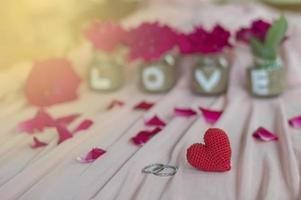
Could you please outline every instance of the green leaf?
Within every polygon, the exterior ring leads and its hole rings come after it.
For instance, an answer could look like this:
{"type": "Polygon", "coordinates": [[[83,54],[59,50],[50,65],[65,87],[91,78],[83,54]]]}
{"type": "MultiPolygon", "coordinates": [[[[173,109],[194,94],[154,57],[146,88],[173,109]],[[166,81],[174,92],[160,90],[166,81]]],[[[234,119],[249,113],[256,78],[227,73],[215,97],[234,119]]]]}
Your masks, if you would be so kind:
{"type": "Polygon", "coordinates": [[[286,34],[288,27],[288,23],[285,17],[282,15],[279,19],[274,22],[269,30],[268,30],[264,45],[264,48],[267,49],[271,50],[276,51],[280,44],[283,40],[286,34]]]}
{"type": "Polygon", "coordinates": [[[264,46],[257,38],[253,37],[252,37],[250,41],[251,49],[254,55],[258,57],[263,57],[264,55],[263,51],[264,47],[264,46]]]}

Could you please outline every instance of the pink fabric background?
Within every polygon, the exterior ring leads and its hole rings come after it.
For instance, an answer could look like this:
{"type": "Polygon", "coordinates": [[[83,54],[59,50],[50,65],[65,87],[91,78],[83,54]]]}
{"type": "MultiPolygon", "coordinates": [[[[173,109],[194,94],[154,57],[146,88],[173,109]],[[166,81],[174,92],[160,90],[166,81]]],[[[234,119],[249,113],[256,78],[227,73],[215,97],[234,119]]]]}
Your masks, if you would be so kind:
{"type": "MultiPolygon", "coordinates": [[[[25,199],[29,200],[42,199],[78,199],[125,200],[129,199],[146,200],[193,200],[197,199],[232,200],[236,199],[249,200],[261,199],[274,200],[292,200],[301,198],[301,186],[300,182],[301,140],[300,130],[289,127],[286,120],[301,113],[300,99],[301,95],[301,61],[300,16],[288,12],[287,16],[290,23],[289,39],[283,48],[283,53],[288,71],[288,89],[281,97],[269,99],[251,98],[246,88],[246,69],[251,63],[250,51],[242,45],[235,50],[228,93],[224,96],[216,97],[203,97],[192,94],[190,90],[189,73],[189,60],[184,60],[181,64],[182,75],[174,88],[169,93],[158,95],[144,94],[139,90],[136,77],[129,79],[123,90],[110,94],[102,94],[89,91],[85,86],[82,86],[80,99],[71,103],[51,107],[49,111],[55,116],[79,112],[83,113],[82,118],[91,118],[95,123],[89,131],[79,134],[57,147],[55,130],[50,129],[37,136],[51,142],[46,148],[32,150],[29,146],[32,140],[29,135],[17,133],[14,129],[16,124],[34,115],[36,109],[28,105],[21,92],[21,86],[30,67],[23,65],[24,74],[18,82],[12,82],[15,73],[14,69],[2,74],[0,96],[0,199],[25,199]],[[176,106],[196,108],[200,106],[216,109],[224,109],[224,113],[215,126],[224,129],[228,134],[232,148],[232,171],[225,173],[209,173],[197,171],[188,165],[185,159],[185,151],[192,143],[202,142],[203,134],[209,126],[202,116],[188,119],[173,117],[173,110],[176,106]],[[141,148],[130,143],[129,139],[145,128],[143,121],[156,114],[169,123],[160,133],[141,148]],[[179,172],[172,178],[165,178],[142,174],[141,169],[147,165],[157,162],[179,166],[179,172]],[[254,140],[251,133],[260,126],[263,126],[277,134],[279,138],[279,142],[263,143],[254,140]],[[108,150],[106,154],[91,164],[82,164],[75,161],[76,157],[84,155],[93,147],[99,147],[108,150]],[[142,100],[153,101],[157,104],[150,110],[146,112],[133,111],[132,107],[142,100]],[[125,100],[126,106],[109,111],[105,109],[112,99],[125,100]],[[10,85],[9,89],[2,84],[10,85]]],[[[203,24],[208,28],[219,22],[233,31],[243,25],[249,24],[251,20],[261,17],[273,20],[279,13],[259,5],[237,5],[218,6],[197,2],[193,4],[173,3],[167,0],[166,3],[152,3],[124,21],[127,26],[137,25],[142,21],[151,21],[158,20],[185,31],[191,30],[194,25],[203,24]]],[[[82,66],[90,55],[86,52],[81,60],[75,55],[85,52],[85,47],[81,47],[70,54],[79,71],[83,71],[82,66]]],[[[136,68],[127,68],[128,77],[138,73],[136,68]]]]}

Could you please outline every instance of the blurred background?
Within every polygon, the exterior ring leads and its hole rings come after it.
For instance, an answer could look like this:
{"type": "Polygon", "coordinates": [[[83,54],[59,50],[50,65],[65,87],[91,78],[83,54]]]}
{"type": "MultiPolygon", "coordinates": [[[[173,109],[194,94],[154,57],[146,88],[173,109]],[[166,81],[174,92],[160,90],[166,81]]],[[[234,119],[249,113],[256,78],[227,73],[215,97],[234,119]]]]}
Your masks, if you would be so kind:
{"type": "MultiPolygon", "coordinates": [[[[199,2],[204,1],[211,1],[209,0],[83,0],[1,0],[0,13],[0,70],[5,69],[17,62],[36,59],[42,59],[55,56],[64,56],[68,50],[78,43],[81,37],[81,31],[84,25],[95,19],[100,20],[119,20],[129,15],[141,6],[146,6],[151,1],[155,1],[165,3],[193,1],[199,2]]],[[[301,11],[301,0],[263,0],[258,3],[263,3],[278,9],[291,10],[295,12],[301,11]]],[[[230,3],[242,3],[255,2],[252,0],[211,0],[212,2],[221,4],[230,3]]]]}

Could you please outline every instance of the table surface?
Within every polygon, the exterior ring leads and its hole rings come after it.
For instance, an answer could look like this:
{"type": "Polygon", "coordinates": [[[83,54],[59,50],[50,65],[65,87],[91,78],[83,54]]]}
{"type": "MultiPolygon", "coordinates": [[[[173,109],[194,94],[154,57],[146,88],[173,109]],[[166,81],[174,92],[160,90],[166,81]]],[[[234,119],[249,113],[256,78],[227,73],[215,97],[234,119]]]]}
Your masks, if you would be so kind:
{"type": "MultiPolygon", "coordinates": [[[[289,38],[283,46],[283,55],[287,73],[288,88],[284,94],[276,98],[264,99],[257,99],[250,96],[246,84],[246,69],[252,63],[249,48],[239,45],[234,49],[229,88],[225,95],[216,97],[204,97],[193,94],[190,89],[189,59],[184,59],[180,65],[182,73],[174,88],[168,93],[153,95],[144,93],[139,90],[137,82],[137,69],[129,66],[126,71],[128,80],[121,90],[108,94],[92,92],[84,84],[80,90],[80,97],[76,101],[51,107],[47,111],[57,117],[68,114],[81,113],[81,117],[68,127],[73,129],[82,119],[92,119],[95,123],[89,130],[77,134],[71,139],[57,146],[57,135],[55,129],[51,128],[35,135],[44,141],[50,142],[47,147],[36,149],[29,148],[32,141],[32,135],[16,132],[15,128],[19,122],[32,118],[38,109],[28,105],[22,93],[22,86],[31,67],[28,63],[0,74],[0,195],[1,199],[97,199],[108,200],[113,199],[162,200],[227,199],[254,199],[288,200],[301,198],[300,169],[301,153],[301,137],[300,130],[289,127],[287,119],[301,114],[300,98],[301,94],[301,56],[300,15],[287,13],[290,24],[289,38]],[[174,117],[173,112],[174,107],[189,107],[197,110],[200,106],[212,109],[223,110],[223,114],[215,126],[224,129],[229,137],[232,149],[232,170],[225,173],[201,172],[189,166],[185,158],[186,150],[191,144],[203,141],[204,132],[211,127],[200,114],[191,118],[174,117]],[[140,148],[130,143],[130,138],[146,128],[143,121],[155,115],[159,116],[168,123],[161,132],[140,148]],[[142,168],[152,163],[160,163],[178,166],[179,170],[174,177],[159,177],[140,173],[142,168]],[[260,125],[272,131],[279,137],[278,141],[266,143],[257,141],[251,136],[260,125]],[[83,164],[76,161],[77,156],[84,156],[93,146],[104,149],[108,152],[91,164],[83,164]],[[144,100],[156,103],[149,111],[135,111],[132,106],[144,100]],[[105,109],[113,99],[123,100],[126,105],[110,110],[105,109]]],[[[176,28],[189,32],[195,24],[203,24],[208,28],[218,22],[233,31],[241,26],[249,24],[251,20],[261,17],[273,20],[279,13],[263,6],[252,4],[238,4],[219,6],[197,2],[193,4],[173,0],[160,4],[156,2],[141,10],[124,21],[125,25],[132,26],[144,21],[159,20],[176,28]]],[[[78,72],[85,71],[84,65],[90,55],[88,48],[84,45],[72,51],[68,57],[74,62],[78,72]]]]}

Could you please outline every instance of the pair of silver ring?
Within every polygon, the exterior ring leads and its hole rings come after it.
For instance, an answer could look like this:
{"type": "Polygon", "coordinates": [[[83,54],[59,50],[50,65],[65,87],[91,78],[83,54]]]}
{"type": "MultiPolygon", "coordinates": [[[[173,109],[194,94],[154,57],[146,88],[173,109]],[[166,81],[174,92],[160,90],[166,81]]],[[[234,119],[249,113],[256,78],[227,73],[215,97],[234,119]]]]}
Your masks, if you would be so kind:
{"type": "Polygon", "coordinates": [[[142,169],[142,173],[148,174],[152,174],[158,176],[166,177],[167,176],[173,176],[177,173],[178,169],[178,167],[156,163],[157,164],[153,164],[149,165],[142,169]]]}

